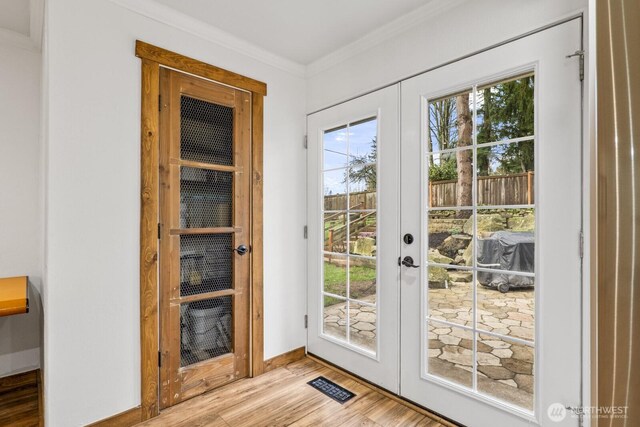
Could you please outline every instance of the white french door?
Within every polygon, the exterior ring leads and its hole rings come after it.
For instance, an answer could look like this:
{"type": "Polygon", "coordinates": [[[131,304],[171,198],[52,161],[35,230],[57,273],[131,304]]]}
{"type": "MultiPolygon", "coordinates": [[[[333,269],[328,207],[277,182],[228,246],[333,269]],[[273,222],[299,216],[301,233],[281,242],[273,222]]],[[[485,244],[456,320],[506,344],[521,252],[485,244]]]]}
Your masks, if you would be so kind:
{"type": "Polygon", "coordinates": [[[555,412],[557,406],[580,406],[581,350],[580,340],[581,264],[579,245],[581,226],[581,92],[577,58],[566,58],[580,48],[580,22],[575,20],[402,82],[402,159],[401,231],[416,236],[412,245],[402,244],[402,256],[411,256],[421,268],[403,268],[401,275],[401,394],[407,398],[468,426],[578,425],[578,418],[555,412]]]}
{"type": "Polygon", "coordinates": [[[399,203],[398,87],[393,86],[308,116],[308,234],[309,238],[308,267],[308,351],[394,392],[398,392],[399,318],[399,283],[397,261],[399,246],[397,239],[399,220],[399,203]]]}
{"type": "Polygon", "coordinates": [[[308,351],[444,416],[469,426],[578,425],[578,419],[564,408],[581,404],[581,265],[580,246],[582,207],[581,168],[581,90],[577,57],[566,57],[581,49],[580,21],[576,19],[418,76],[308,117],[308,209],[309,225],[308,351]]]}

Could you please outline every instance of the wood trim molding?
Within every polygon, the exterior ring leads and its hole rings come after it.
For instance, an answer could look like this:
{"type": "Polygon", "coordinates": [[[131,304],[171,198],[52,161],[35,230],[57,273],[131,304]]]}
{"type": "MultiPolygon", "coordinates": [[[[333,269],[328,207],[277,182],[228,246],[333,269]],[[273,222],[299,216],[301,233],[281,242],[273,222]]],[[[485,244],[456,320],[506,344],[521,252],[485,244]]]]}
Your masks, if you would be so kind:
{"type": "Polygon", "coordinates": [[[354,380],[359,382],[373,390],[383,395],[388,398],[405,406],[447,427],[458,427],[458,424],[408,400],[383,388],[379,387],[365,379],[344,370],[343,369],[312,354],[308,353],[306,357],[330,369],[340,373],[354,380]]]}
{"type": "Polygon", "coordinates": [[[197,76],[206,78],[230,86],[264,96],[267,94],[267,85],[264,83],[206,63],[179,54],[141,41],[137,39],[135,52],[138,57],[152,61],[177,70],[186,72],[197,76]]]}
{"type": "Polygon", "coordinates": [[[160,67],[164,66],[251,92],[252,117],[251,144],[252,179],[251,184],[251,296],[250,330],[251,336],[251,376],[258,376],[264,372],[263,276],[263,104],[267,89],[266,84],[202,62],[142,42],[136,41],[136,55],[142,59],[141,104],[141,209],[140,232],[140,314],[141,366],[141,405],[138,409],[140,414],[138,421],[144,421],[159,414],[159,376],[158,357],[159,345],[158,272],[159,254],[157,229],[159,220],[159,113],[160,67]]]}
{"type": "Polygon", "coordinates": [[[251,253],[251,337],[251,377],[261,375],[264,371],[264,330],[263,307],[263,96],[257,93],[252,93],[252,160],[251,233],[252,248],[251,253]]]}
{"type": "Polygon", "coordinates": [[[141,142],[141,210],[140,233],[140,302],[141,368],[141,419],[146,420],[159,414],[158,397],[159,378],[158,357],[158,344],[159,340],[158,317],[158,243],[157,237],[159,184],[159,86],[159,63],[142,59],[142,77],[141,142]]]}
{"type": "Polygon", "coordinates": [[[142,411],[141,407],[136,407],[120,413],[88,425],[87,427],[130,427],[140,423],[142,420],[142,411]]]}
{"type": "Polygon", "coordinates": [[[286,365],[293,362],[300,360],[306,356],[306,348],[304,346],[279,355],[264,361],[264,374],[270,371],[286,365]]]}

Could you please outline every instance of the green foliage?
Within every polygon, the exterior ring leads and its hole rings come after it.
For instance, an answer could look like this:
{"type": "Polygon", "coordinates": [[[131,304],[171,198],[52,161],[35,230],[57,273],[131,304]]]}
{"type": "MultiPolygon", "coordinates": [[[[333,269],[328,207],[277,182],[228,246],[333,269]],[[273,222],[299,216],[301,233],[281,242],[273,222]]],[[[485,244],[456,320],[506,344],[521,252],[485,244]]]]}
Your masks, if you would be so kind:
{"type": "MultiPolygon", "coordinates": [[[[347,168],[348,178],[352,184],[364,182],[366,186],[366,191],[372,191],[376,189],[376,184],[377,178],[376,173],[377,151],[377,139],[375,136],[371,142],[371,151],[365,155],[355,156],[350,160],[348,170],[347,168]]],[[[345,183],[347,179],[347,176],[345,176],[345,183]]]]}
{"type": "MultiPolygon", "coordinates": [[[[528,76],[522,78],[499,84],[482,90],[483,104],[478,111],[478,117],[482,118],[477,138],[478,143],[492,142],[511,138],[534,135],[534,76],[528,76]]],[[[524,172],[534,170],[534,148],[532,143],[523,142],[519,143],[509,144],[506,148],[498,146],[493,148],[485,147],[479,148],[477,166],[480,174],[487,174],[492,163],[501,163],[499,172],[504,174],[524,172]]]]}
{"type": "Polygon", "coordinates": [[[429,164],[429,179],[434,182],[438,181],[451,180],[457,180],[458,175],[456,162],[455,160],[455,156],[451,156],[451,157],[441,160],[440,164],[429,164]]]}

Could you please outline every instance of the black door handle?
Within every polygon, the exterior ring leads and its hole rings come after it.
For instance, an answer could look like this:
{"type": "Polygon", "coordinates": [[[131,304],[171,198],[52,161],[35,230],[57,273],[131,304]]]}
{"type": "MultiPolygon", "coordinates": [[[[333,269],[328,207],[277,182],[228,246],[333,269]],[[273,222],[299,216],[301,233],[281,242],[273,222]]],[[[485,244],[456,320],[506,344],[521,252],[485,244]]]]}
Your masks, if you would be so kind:
{"type": "Polygon", "coordinates": [[[405,256],[401,263],[403,266],[413,268],[419,268],[419,265],[414,265],[414,261],[412,257],[410,256],[405,256]]]}
{"type": "Polygon", "coordinates": [[[241,256],[244,255],[249,252],[249,248],[245,245],[241,244],[235,249],[232,250],[236,252],[241,256]]]}

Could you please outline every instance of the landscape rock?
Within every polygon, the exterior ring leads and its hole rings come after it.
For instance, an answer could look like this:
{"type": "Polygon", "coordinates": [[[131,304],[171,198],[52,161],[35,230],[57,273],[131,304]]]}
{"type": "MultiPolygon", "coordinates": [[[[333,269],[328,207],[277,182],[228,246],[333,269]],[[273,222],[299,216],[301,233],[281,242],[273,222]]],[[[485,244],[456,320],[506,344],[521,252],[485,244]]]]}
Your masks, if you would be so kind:
{"type": "Polygon", "coordinates": [[[453,261],[453,259],[444,255],[441,254],[438,249],[429,249],[428,254],[428,261],[432,263],[447,264],[451,264],[453,261]]]}
{"type": "Polygon", "coordinates": [[[449,276],[446,269],[442,267],[432,267],[434,266],[428,268],[428,281],[430,289],[444,289],[448,287],[449,276]]]}
{"type": "MultiPolygon", "coordinates": [[[[478,214],[477,217],[477,225],[479,233],[486,232],[493,232],[497,231],[504,230],[506,225],[504,220],[501,215],[497,214],[478,214]]],[[[473,217],[470,217],[466,222],[463,229],[464,233],[471,235],[473,234],[473,217]]]]}
{"type": "Polygon", "coordinates": [[[459,250],[464,250],[470,245],[471,241],[471,236],[464,234],[455,234],[457,235],[452,235],[446,238],[440,246],[438,247],[438,251],[442,254],[452,259],[457,256],[459,250]]]}

